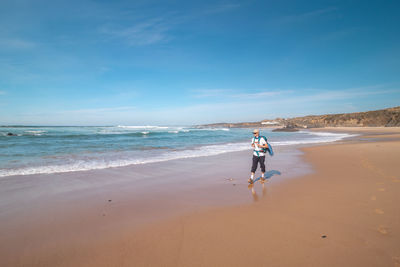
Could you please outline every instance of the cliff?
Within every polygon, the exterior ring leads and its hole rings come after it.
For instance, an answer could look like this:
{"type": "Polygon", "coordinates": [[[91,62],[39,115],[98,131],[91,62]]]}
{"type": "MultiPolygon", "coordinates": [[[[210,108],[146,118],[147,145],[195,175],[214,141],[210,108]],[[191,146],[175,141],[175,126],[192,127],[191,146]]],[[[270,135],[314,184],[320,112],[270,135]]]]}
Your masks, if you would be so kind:
{"type": "Polygon", "coordinates": [[[373,111],[352,113],[320,115],[311,115],[302,117],[288,118],[287,119],[279,118],[272,120],[265,120],[258,122],[232,123],[221,123],[202,125],[202,127],[222,127],[231,128],[264,127],[270,127],[299,128],[335,127],[391,127],[400,126],[400,106],[396,107],[373,111]]]}
{"type": "Polygon", "coordinates": [[[373,111],[352,113],[337,114],[323,115],[311,116],[299,117],[287,119],[284,123],[286,125],[287,123],[295,125],[299,127],[339,127],[337,126],[346,127],[363,127],[367,126],[374,127],[382,126],[387,127],[400,126],[400,107],[395,107],[386,109],[373,111]]]}

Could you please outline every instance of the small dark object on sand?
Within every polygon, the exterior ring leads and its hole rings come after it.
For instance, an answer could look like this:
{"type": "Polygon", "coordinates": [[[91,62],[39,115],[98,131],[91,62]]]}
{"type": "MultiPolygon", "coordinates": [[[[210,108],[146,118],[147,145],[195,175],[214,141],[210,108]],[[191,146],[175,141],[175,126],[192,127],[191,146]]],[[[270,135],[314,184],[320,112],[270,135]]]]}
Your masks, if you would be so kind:
{"type": "Polygon", "coordinates": [[[322,235],[321,238],[326,238],[327,236],[326,235],[322,235]]]}
{"type": "Polygon", "coordinates": [[[109,199],[108,202],[111,202],[113,200],[109,199]]]}

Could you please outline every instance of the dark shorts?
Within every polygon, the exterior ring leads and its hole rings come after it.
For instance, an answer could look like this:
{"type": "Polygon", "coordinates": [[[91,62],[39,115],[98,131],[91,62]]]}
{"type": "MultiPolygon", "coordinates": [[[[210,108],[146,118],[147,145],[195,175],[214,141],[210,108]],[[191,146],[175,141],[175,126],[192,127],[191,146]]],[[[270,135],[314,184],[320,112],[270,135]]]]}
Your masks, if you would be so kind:
{"type": "Polygon", "coordinates": [[[260,156],[260,157],[253,155],[252,162],[251,172],[254,173],[255,173],[255,172],[257,168],[258,163],[260,163],[261,172],[264,173],[265,173],[265,156],[260,156]]]}

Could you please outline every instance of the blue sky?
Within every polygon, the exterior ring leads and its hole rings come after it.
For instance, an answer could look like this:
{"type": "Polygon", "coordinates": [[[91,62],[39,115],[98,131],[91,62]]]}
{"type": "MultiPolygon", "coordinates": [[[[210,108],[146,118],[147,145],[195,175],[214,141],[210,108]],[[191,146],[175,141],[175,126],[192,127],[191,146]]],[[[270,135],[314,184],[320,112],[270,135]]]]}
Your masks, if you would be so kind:
{"type": "Polygon", "coordinates": [[[373,110],[400,105],[400,36],[399,1],[148,1],[43,1],[1,0],[0,5],[0,124],[53,125],[168,125],[250,121],[315,114],[338,113],[373,110]]]}

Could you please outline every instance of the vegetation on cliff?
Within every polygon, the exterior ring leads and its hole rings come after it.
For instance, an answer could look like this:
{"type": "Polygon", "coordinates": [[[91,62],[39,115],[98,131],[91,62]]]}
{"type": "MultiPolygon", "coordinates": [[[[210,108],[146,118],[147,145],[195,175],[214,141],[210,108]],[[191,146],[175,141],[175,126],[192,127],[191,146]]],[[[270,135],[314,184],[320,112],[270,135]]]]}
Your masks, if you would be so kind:
{"type": "Polygon", "coordinates": [[[201,126],[214,127],[225,127],[229,128],[240,127],[244,128],[251,127],[258,127],[273,126],[293,129],[294,128],[306,128],[329,127],[396,127],[396,126],[400,127],[400,106],[396,107],[379,110],[364,112],[320,115],[311,115],[302,117],[288,118],[287,119],[279,118],[272,120],[265,120],[258,122],[232,123],[220,123],[203,125],[201,126]]]}
{"type": "Polygon", "coordinates": [[[336,114],[323,115],[315,116],[310,116],[291,118],[286,120],[284,124],[290,123],[298,126],[299,127],[363,127],[368,126],[373,127],[382,126],[387,127],[400,126],[400,107],[395,107],[386,109],[373,111],[352,113],[336,114]]]}

